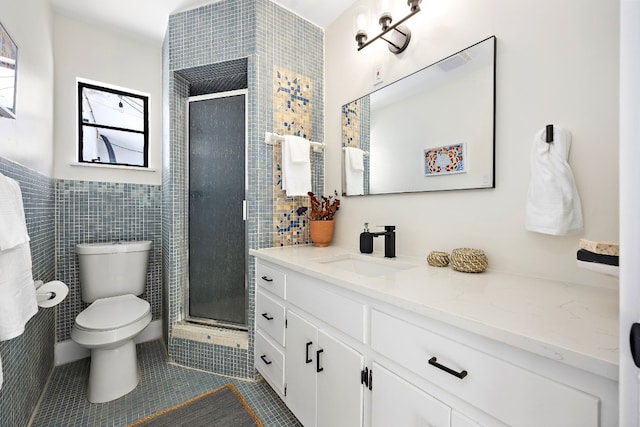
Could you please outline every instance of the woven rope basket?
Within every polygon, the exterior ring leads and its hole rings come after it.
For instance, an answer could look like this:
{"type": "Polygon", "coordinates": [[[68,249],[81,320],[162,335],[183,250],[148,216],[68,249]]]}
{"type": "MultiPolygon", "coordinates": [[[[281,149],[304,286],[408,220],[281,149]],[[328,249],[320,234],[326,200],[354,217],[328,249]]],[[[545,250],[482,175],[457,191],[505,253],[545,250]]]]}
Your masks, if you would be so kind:
{"type": "Polygon", "coordinates": [[[453,269],[457,271],[471,273],[479,273],[485,271],[488,265],[488,261],[486,255],[482,250],[469,248],[457,248],[452,251],[450,258],[450,262],[453,269]]]}
{"type": "Polygon", "coordinates": [[[446,267],[449,263],[449,254],[446,252],[435,251],[431,251],[427,257],[427,262],[430,266],[441,267],[446,267]]]}

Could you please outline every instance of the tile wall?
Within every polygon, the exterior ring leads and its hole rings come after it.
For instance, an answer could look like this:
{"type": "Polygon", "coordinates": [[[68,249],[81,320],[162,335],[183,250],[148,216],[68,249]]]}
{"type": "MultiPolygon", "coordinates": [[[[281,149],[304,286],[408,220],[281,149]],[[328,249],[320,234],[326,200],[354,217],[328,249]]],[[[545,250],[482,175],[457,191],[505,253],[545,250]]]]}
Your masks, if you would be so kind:
{"type": "Polygon", "coordinates": [[[161,318],[161,273],[161,186],[134,184],[68,180],[56,180],[55,210],[57,229],[55,238],[57,254],[56,273],[57,279],[66,283],[69,288],[69,295],[57,307],[56,336],[58,342],[70,339],[70,332],[76,317],[88,304],[82,302],[79,279],[78,260],[75,250],[76,243],[95,243],[116,241],[149,240],[153,242],[150,254],[145,292],[141,297],[150,303],[153,320],[161,318]]]}
{"type": "MultiPolygon", "coordinates": [[[[4,383],[0,391],[0,424],[10,426],[26,426],[42,392],[53,366],[55,331],[55,309],[41,309],[28,323],[24,334],[11,340],[0,342],[0,358],[2,362],[4,383]]],[[[8,160],[0,157],[0,173],[17,181],[21,188],[28,232],[30,237],[34,280],[50,281],[55,279],[55,255],[54,180],[8,160]]]]}
{"type": "MultiPolygon", "coordinates": [[[[274,67],[278,66],[309,79],[314,85],[312,96],[313,112],[308,127],[315,141],[323,141],[323,33],[321,29],[267,0],[246,1],[240,0],[225,0],[171,16],[164,47],[164,83],[169,127],[164,138],[163,195],[163,215],[164,297],[167,303],[166,321],[169,359],[188,365],[240,377],[254,377],[253,356],[254,260],[250,257],[248,276],[249,350],[214,348],[213,344],[189,343],[171,336],[171,329],[183,316],[184,291],[187,278],[187,228],[184,111],[191,84],[195,83],[184,78],[188,70],[210,64],[215,64],[247,58],[248,108],[248,142],[247,243],[249,248],[273,247],[278,232],[274,224],[273,147],[264,143],[264,132],[273,132],[274,118],[273,104],[274,67]],[[219,364],[211,361],[224,360],[219,364]]],[[[323,155],[315,155],[313,170],[315,188],[323,188],[323,155]]]]}

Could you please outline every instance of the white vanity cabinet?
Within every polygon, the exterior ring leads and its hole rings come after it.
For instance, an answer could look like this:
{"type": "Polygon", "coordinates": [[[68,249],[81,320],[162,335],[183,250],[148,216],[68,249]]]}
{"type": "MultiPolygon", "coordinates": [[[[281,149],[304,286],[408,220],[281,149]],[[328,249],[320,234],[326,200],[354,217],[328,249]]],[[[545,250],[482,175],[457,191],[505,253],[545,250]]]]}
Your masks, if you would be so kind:
{"type": "Polygon", "coordinates": [[[286,404],[305,427],[335,427],[356,427],[362,425],[363,390],[358,373],[362,370],[364,360],[363,356],[340,341],[325,332],[293,310],[289,310],[287,316],[286,343],[286,365],[285,376],[287,385],[286,404]]]}
{"type": "Polygon", "coordinates": [[[284,301],[286,285],[286,275],[283,271],[257,262],[256,269],[256,291],[255,320],[256,324],[254,350],[255,362],[255,367],[278,394],[283,398],[285,394],[285,351],[284,347],[285,341],[285,308],[284,301]]]}
{"type": "MultiPolygon", "coordinates": [[[[255,361],[256,367],[305,427],[390,427],[612,427],[616,426],[617,383],[611,376],[601,375],[599,370],[589,371],[562,361],[560,352],[537,353],[483,336],[477,333],[412,310],[416,300],[402,300],[396,296],[400,282],[378,280],[380,293],[371,293],[368,282],[349,281],[323,270],[316,275],[311,267],[303,268],[304,259],[290,260],[283,255],[273,263],[271,257],[256,257],[256,308],[255,361]]],[[[513,341],[527,342],[528,336],[522,335],[513,341]]],[[[477,276],[459,276],[461,280],[477,276]]]]}
{"type": "MultiPolygon", "coordinates": [[[[597,427],[599,416],[599,400],[595,397],[562,384],[418,326],[374,309],[371,316],[371,347],[377,354],[414,373],[419,379],[423,379],[450,393],[510,426],[535,427],[597,427]]],[[[377,371],[374,376],[375,387],[379,385],[377,371]]],[[[420,426],[414,423],[406,426],[420,426]]]]}

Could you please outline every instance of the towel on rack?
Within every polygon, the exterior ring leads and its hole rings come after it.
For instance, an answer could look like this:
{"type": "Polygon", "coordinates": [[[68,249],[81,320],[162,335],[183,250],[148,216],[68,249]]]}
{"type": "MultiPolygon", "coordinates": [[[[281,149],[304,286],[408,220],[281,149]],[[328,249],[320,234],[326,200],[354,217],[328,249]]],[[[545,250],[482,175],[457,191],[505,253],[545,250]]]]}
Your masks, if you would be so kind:
{"type": "Polygon", "coordinates": [[[27,231],[22,198],[19,184],[14,180],[5,176],[0,173],[0,251],[7,250],[29,241],[29,237],[27,231]]]}
{"type": "Polygon", "coordinates": [[[345,166],[344,170],[345,174],[346,192],[347,195],[364,195],[364,153],[361,149],[353,147],[344,147],[345,159],[344,157],[345,166]]]}
{"type": "Polygon", "coordinates": [[[580,232],[583,228],[583,219],[581,211],[581,203],[571,169],[567,161],[571,143],[571,134],[566,130],[554,125],[554,141],[548,144],[543,137],[545,128],[538,132],[534,137],[531,155],[531,175],[526,205],[525,226],[527,230],[550,235],[565,235],[580,232]]]}
{"type": "Polygon", "coordinates": [[[295,196],[306,196],[311,190],[311,165],[309,152],[310,148],[310,142],[304,138],[292,135],[283,136],[282,149],[281,180],[283,189],[288,197],[295,196]]]}
{"type": "Polygon", "coordinates": [[[0,341],[14,338],[23,333],[26,322],[38,311],[34,282],[32,275],[32,263],[20,188],[17,182],[0,174],[0,221],[3,225],[0,231],[3,246],[0,252],[0,341]],[[7,231],[7,222],[21,232],[7,231]]]}

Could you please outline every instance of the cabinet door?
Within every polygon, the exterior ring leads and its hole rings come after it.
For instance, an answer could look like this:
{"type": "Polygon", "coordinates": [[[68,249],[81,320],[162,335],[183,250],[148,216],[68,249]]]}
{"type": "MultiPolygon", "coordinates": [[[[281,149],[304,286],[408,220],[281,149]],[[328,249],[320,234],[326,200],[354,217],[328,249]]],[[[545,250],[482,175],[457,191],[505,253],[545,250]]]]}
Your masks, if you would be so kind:
{"type": "Polygon", "coordinates": [[[316,362],[317,378],[317,427],[357,427],[362,425],[363,415],[363,387],[360,381],[360,374],[364,365],[364,359],[362,355],[338,340],[320,330],[318,334],[319,340],[318,358],[316,362]]]}
{"type": "Polygon", "coordinates": [[[449,427],[451,422],[451,409],[436,399],[374,362],[373,366],[372,407],[372,427],[387,427],[392,426],[415,427],[449,427]]]}
{"type": "Polygon", "coordinates": [[[292,311],[287,311],[286,344],[286,355],[285,370],[286,392],[285,402],[292,412],[305,427],[312,427],[316,425],[316,352],[318,348],[317,331],[316,327],[292,311]]]}

